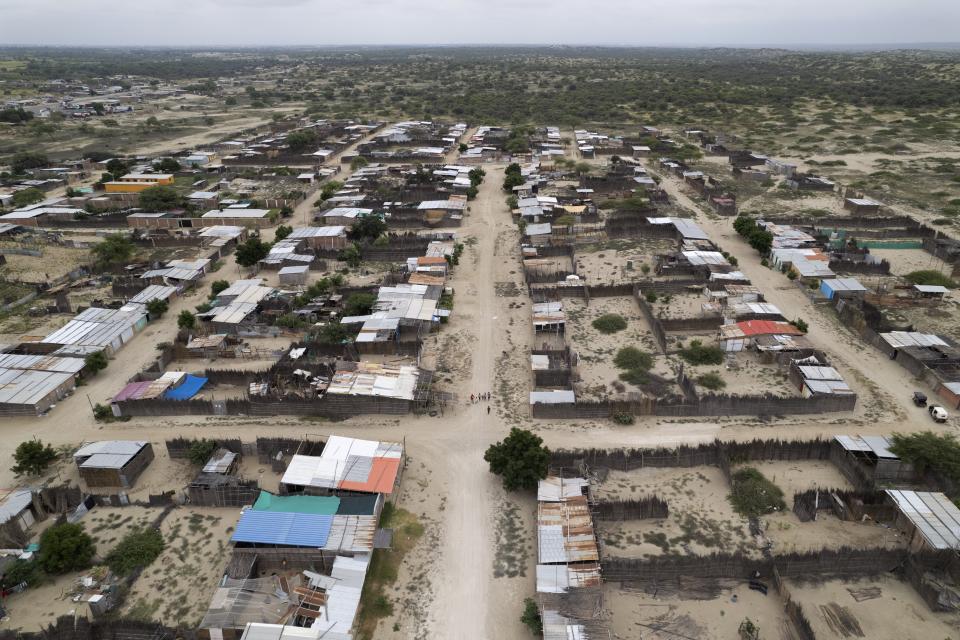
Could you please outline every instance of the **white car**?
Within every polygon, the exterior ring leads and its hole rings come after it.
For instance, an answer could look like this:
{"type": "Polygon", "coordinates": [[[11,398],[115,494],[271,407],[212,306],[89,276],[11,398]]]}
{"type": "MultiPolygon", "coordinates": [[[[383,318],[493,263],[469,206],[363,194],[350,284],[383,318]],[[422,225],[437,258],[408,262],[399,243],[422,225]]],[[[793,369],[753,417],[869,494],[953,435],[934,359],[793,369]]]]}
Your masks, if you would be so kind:
{"type": "Polygon", "coordinates": [[[946,422],[949,416],[948,412],[941,406],[937,405],[931,405],[928,410],[933,420],[938,423],[942,423],[946,422]]]}

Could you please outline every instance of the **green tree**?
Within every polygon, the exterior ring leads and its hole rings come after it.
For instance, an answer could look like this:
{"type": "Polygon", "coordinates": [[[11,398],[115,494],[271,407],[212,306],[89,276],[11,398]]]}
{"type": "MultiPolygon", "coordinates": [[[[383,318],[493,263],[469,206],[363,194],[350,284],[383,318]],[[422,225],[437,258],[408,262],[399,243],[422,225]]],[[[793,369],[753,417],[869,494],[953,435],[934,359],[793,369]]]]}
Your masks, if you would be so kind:
{"type": "Polygon", "coordinates": [[[12,201],[13,206],[18,208],[28,206],[44,200],[44,194],[39,188],[31,187],[16,192],[13,196],[12,201]]]}
{"type": "Polygon", "coordinates": [[[362,253],[357,243],[352,243],[339,252],[337,258],[339,260],[346,263],[350,267],[355,268],[359,267],[362,262],[362,253]]]}
{"type": "Polygon", "coordinates": [[[362,168],[368,166],[369,161],[365,158],[358,156],[351,161],[350,166],[351,170],[355,171],[362,168]]]}
{"type": "Polygon", "coordinates": [[[286,142],[292,152],[297,153],[301,153],[316,146],[318,142],[316,133],[311,130],[292,131],[286,138],[286,142]]]}
{"type": "Polygon", "coordinates": [[[193,441],[188,451],[188,458],[190,462],[196,466],[204,466],[218,447],[216,441],[203,439],[193,441]]]}
{"type": "Polygon", "coordinates": [[[95,375],[106,368],[108,367],[109,361],[106,355],[102,350],[86,355],[84,366],[89,375],[95,375]]]}
{"type": "Polygon", "coordinates": [[[95,245],[91,249],[91,253],[96,263],[103,266],[117,266],[125,264],[129,262],[135,253],[136,247],[128,236],[120,233],[107,235],[102,242],[95,245]]]}
{"type": "Polygon", "coordinates": [[[270,248],[270,244],[264,242],[257,236],[252,236],[243,243],[238,246],[235,252],[235,259],[238,265],[245,267],[251,267],[255,265],[269,254],[270,248]]]}
{"type": "Polygon", "coordinates": [[[115,158],[108,160],[106,166],[106,170],[111,176],[112,180],[118,180],[123,176],[127,174],[129,170],[128,164],[122,160],[115,158]]]}
{"type": "Polygon", "coordinates": [[[279,241],[284,239],[288,237],[293,231],[292,226],[284,225],[280,224],[276,229],[275,234],[275,241],[279,241]]]}
{"type": "Polygon", "coordinates": [[[38,438],[19,443],[14,453],[15,465],[10,469],[17,475],[26,475],[35,476],[41,474],[57,457],[56,451],[48,444],[44,444],[38,438]]]}
{"type": "Polygon", "coordinates": [[[224,101],[225,106],[233,106],[237,105],[238,102],[236,97],[232,96],[228,96],[224,101]]]}
{"type": "Polygon", "coordinates": [[[45,154],[37,152],[17,152],[11,159],[11,166],[12,172],[16,175],[22,174],[31,169],[49,166],[49,160],[45,154]]]}
{"type": "Polygon", "coordinates": [[[163,159],[154,165],[154,169],[162,173],[175,173],[181,169],[181,164],[176,159],[169,157],[163,159]]]}
{"type": "Polygon", "coordinates": [[[155,116],[151,116],[146,119],[145,124],[147,128],[151,128],[160,127],[160,122],[155,116]]]}
{"type": "Polygon", "coordinates": [[[349,294],[344,303],[343,312],[345,316],[359,316],[369,314],[377,299],[375,294],[369,293],[358,293],[349,294]]]}
{"type": "Polygon", "coordinates": [[[546,477],[550,458],[550,451],[544,446],[541,438],[529,431],[514,427],[505,439],[490,446],[483,456],[488,463],[491,472],[501,476],[506,490],[511,491],[520,489],[531,490],[536,489],[538,481],[546,477]]]}
{"type": "Polygon", "coordinates": [[[321,327],[315,334],[316,340],[320,345],[341,345],[351,337],[350,332],[346,325],[336,322],[329,322],[321,327]]]}
{"type": "Polygon", "coordinates": [[[196,316],[188,310],[184,310],[179,313],[177,322],[179,328],[185,330],[193,330],[196,326],[196,316]]]}
{"type": "Polygon", "coordinates": [[[105,562],[112,572],[119,576],[128,576],[137,569],[150,565],[164,550],[164,540],[158,529],[144,528],[128,532],[105,558],[105,562]]]}
{"type": "Polygon", "coordinates": [[[52,526],[41,535],[40,544],[37,560],[43,570],[50,574],[61,574],[88,568],[95,553],[94,543],[90,536],[85,533],[81,525],[65,523],[52,526]]]}
{"type": "Polygon", "coordinates": [[[148,211],[153,211],[157,212],[170,210],[181,206],[182,200],[176,189],[171,186],[165,185],[157,185],[144,189],[140,194],[139,201],[141,207],[148,211]]]}
{"type": "Polygon", "coordinates": [[[168,301],[157,298],[148,301],[145,306],[147,311],[152,318],[160,318],[169,308],[168,301]]]}
{"type": "Polygon", "coordinates": [[[533,599],[528,597],[524,601],[524,608],[521,617],[521,622],[528,627],[533,634],[539,637],[543,632],[543,627],[542,620],[539,609],[536,603],[533,599]]]}
{"type": "Polygon", "coordinates": [[[230,283],[225,280],[218,280],[211,283],[211,293],[209,297],[212,299],[217,297],[220,293],[230,287],[230,283]]]}
{"type": "Polygon", "coordinates": [[[376,215],[368,215],[357,219],[350,227],[347,234],[350,239],[358,240],[367,239],[374,240],[387,232],[388,226],[381,217],[376,215]]]}

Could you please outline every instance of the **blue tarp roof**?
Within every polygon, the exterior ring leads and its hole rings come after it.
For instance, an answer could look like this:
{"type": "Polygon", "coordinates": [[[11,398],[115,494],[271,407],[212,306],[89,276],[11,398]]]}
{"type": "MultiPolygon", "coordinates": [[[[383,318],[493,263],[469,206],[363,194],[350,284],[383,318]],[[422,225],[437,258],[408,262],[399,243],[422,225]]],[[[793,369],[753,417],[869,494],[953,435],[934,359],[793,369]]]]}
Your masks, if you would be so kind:
{"type": "Polygon", "coordinates": [[[247,510],[241,516],[231,540],[238,542],[321,548],[326,544],[333,519],[333,515],[325,515],[247,510]]]}
{"type": "Polygon", "coordinates": [[[200,377],[194,376],[188,374],[182,384],[165,392],[165,398],[173,400],[186,400],[190,399],[199,392],[202,387],[207,383],[208,379],[200,377]]]}

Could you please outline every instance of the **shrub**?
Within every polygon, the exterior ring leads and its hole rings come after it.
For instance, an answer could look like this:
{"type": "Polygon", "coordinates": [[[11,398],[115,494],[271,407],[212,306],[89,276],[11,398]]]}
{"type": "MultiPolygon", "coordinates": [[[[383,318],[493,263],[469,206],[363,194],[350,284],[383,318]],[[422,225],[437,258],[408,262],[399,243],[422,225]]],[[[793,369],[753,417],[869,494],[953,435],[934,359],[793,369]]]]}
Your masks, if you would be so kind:
{"type": "Polygon", "coordinates": [[[612,416],[613,422],[620,425],[631,425],[635,423],[635,419],[633,415],[629,413],[623,412],[615,412],[612,416]]]}
{"type": "Polygon", "coordinates": [[[377,298],[373,293],[353,293],[346,299],[343,309],[344,316],[357,316],[369,314],[377,298]]]}
{"type": "Polygon", "coordinates": [[[28,475],[35,476],[41,474],[57,457],[56,451],[48,444],[43,444],[41,440],[35,438],[20,443],[14,453],[15,465],[10,469],[17,475],[28,475]]]}
{"type": "Polygon", "coordinates": [[[88,354],[85,358],[85,368],[90,375],[94,375],[106,368],[109,363],[107,357],[103,351],[88,354]]]}
{"type": "Polygon", "coordinates": [[[549,450],[544,446],[541,438],[529,431],[514,427],[504,440],[491,445],[484,454],[484,460],[488,462],[490,471],[502,477],[504,486],[509,491],[520,489],[535,490],[539,481],[547,476],[550,454],[549,450]]]}
{"type": "Polygon", "coordinates": [[[638,369],[649,370],[653,365],[653,359],[651,355],[634,347],[624,347],[619,350],[614,358],[614,363],[618,368],[625,369],[638,369]]]}
{"type": "Polygon", "coordinates": [[[710,372],[708,373],[702,374],[696,378],[696,383],[705,388],[711,390],[719,390],[726,387],[726,383],[718,372],[710,372]]]}
{"type": "Polygon", "coordinates": [[[151,317],[156,318],[160,318],[169,309],[169,305],[166,300],[158,299],[151,299],[145,305],[146,309],[151,317]]]}
{"type": "Polygon", "coordinates": [[[217,448],[217,444],[215,441],[204,439],[193,441],[188,451],[188,458],[191,463],[197,466],[204,466],[217,448]]]}
{"type": "Polygon", "coordinates": [[[45,575],[38,561],[26,560],[18,558],[5,569],[0,580],[0,589],[8,590],[25,583],[27,587],[33,587],[43,582],[45,575]]]}
{"type": "Polygon", "coordinates": [[[626,320],[621,316],[617,314],[605,314],[593,320],[592,326],[597,330],[605,334],[612,334],[624,330],[627,326],[626,320]]]}
{"type": "Polygon", "coordinates": [[[774,484],[755,468],[747,467],[733,473],[731,478],[732,490],[729,499],[734,509],[745,517],[758,517],[776,511],[784,510],[786,506],[781,489],[774,484]]]}
{"type": "Polygon", "coordinates": [[[918,270],[907,274],[905,277],[910,283],[921,285],[940,285],[952,289],[957,287],[957,283],[949,277],[935,270],[918,270]]]}
{"type": "Polygon", "coordinates": [[[803,319],[797,318],[789,323],[804,333],[808,333],[808,324],[803,319]]]}
{"type": "Polygon", "coordinates": [[[111,409],[108,405],[97,403],[93,409],[93,414],[96,421],[110,421],[113,417],[111,409]]]}
{"type": "Polygon", "coordinates": [[[539,636],[543,634],[543,626],[541,617],[538,606],[533,599],[528,597],[524,601],[524,609],[521,618],[521,622],[529,628],[534,635],[539,636]]]}
{"type": "Polygon", "coordinates": [[[953,434],[942,434],[927,431],[907,435],[896,433],[892,436],[893,444],[889,449],[904,461],[910,463],[919,474],[923,474],[929,470],[945,476],[956,486],[960,486],[960,443],[953,434]]]}
{"type": "Polygon", "coordinates": [[[682,348],[679,352],[680,356],[691,365],[718,365],[722,363],[724,357],[722,349],[718,346],[704,346],[700,340],[693,340],[688,347],[682,348]]]}
{"type": "Polygon", "coordinates": [[[648,303],[655,303],[657,299],[657,295],[656,293],[651,291],[646,294],[645,293],[645,298],[648,303]]]}
{"type": "Polygon", "coordinates": [[[106,556],[105,561],[111,571],[120,576],[125,576],[129,575],[139,568],[145,567],[152,563],[162,552],[164,548],[164,541],[159,531],[155,529],[140,529],[131,531],[125,535],[114,549],[106,556]]]}
{"type": "Polygon", "coordinates": [[[211,299],[215,298],[223,291],[230,287],[230,283],[226,280],[218,280],[211,283],[211,293],[209,297],[211,299]]]}
{"type": "Polygon", "coordinates": [[[191,330],[195,328],[196,324],[196,316],[188,310],[184,310],[179,313],[177,322],[178,328],[186,330],[191,330]]]}
{"type": "Polygon", "coordinates": [[[95,547],[92,538],[84,532],[82,526],[77,524],[64,523],[50,527],[41,535],[40,544],[37,560],[43,570],[50,574],[60,574],[84,569],[88,567],[95,553],[95,547]]]}

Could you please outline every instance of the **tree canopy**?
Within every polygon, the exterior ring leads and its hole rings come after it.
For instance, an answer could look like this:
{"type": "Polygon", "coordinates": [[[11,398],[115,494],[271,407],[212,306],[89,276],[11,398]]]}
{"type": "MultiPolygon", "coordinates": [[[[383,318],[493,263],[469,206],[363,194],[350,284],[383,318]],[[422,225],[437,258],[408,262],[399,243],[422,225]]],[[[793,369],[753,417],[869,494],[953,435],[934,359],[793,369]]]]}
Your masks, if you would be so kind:
{"type": "Polygon", "coordinates": [[[484,458],[489,464],[490,471],[502,477],[504,486],[509,491],[521,489],[529,490],[536,489],[538,481],[546,477],[551,453],[543,444],[543,439],[529,431],[514,427],[504,440],[490,446],[484,454],[484,458]]]}
{"type": "Polygon", "coordinates": [[[50,527],[41,535],[40,544],[37,560],[45,572],[52,574],[60,574],[84,569],[88,567],[95,554],[95,548],[94,543],[90,536],[85,533],[81,525],[77,524],[64,523],[50,527]]]}
{"type": "Polygon", "coordinates": [[[358,219],[352,224],[347,233],[348,237],[355,240],[367,239],[374,240],[386,232],[388,227],[381,217],[374,215],[367,215],[358,219]]]}
{"type": "Polygon", "coordinates": [[[146,210],[158,212],[163,211],[167,211],[181,206],[182,200],[176,189],[167,185],[157,185],[144,189],[140,194],[140,206],[146,210]]]}
{"type": "Polygon", "coordinates": [[[12,203],[16,208],[24,207],[42,201],[44,198],[44,194],[40,189],[33,187],[32,187],[18,191],[13,194],[12,203]]]}
{"type": "Polygon", "coordinates": [[[118,266],[129,262],[137,250],[130,238],[123,234],[110,234],[105,237],[103,241],[95,245],[91,249],[91,253],[96,263],[105,266],[118,266]]]}
{"type": "Polygon", "coordinates": [[[14,453],[15,465],[10,469],[16,474],[34,476],[41,474],[57,458],[57,454],[51,445],[42,443],[39,439],[34,438],[20,443],[14,453]]]}
{"type": "Polygon", "coordinates": [[[245,267],[251,267],[255,265],[269,254],[270,248],[270,244],[263,241],[257,236],[252,236],[243,243],[238,246],[235,252],[235,259],[238,265],[245,267]]]}

